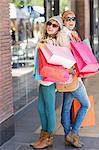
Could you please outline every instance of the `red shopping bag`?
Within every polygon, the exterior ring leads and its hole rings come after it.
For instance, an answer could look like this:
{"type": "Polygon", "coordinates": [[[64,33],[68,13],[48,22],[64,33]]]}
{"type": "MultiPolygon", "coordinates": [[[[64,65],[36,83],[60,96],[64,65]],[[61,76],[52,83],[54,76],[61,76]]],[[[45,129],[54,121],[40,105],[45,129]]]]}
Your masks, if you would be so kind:
{"type": "Polygon", "coordinates": [[[77,63],[75,65],[76,70],[76,74],[78,77],[82,77],[82,78],[95,75],[96,74],[99,72],[99,70],[92,72],[81,72],[79,71],[77,63]]]}
{"type": "Polygon", "coordinates": [[[47,43],[42,46],[40,48],[42,52],[48,63],[56,65],[61,65],[66,68],[70,69],[76,62],[76,61],[73,55],[70,50],[71,49],[69,49],[65,47],[56,46],[51,44],[47,44],[47,43]]]}
{"type": "Polygon", "coordinates": [[[38,66],[39,74],[42,76],[43,80],[47,81],[60,82],[64,82],[69,79],[69,74],[68,69],[65,68],[61,66],[54,65],[47,63],[47,62],[43,54],[39,48],[38,55],[38,66]]]}
{"type": "MultiPolygon", "coordinates": [[[[90,104],[91,104],[89,109],[83,121],[81,126],[83,127],[86,126],[91,126],[96,125],[96,120],[94,106],[94,101],[93,96],[89,96],[89,98],[90,104]]],[[[80,103],[75,99],[74,99],[72,107],[72,123],[74,123],[77,113],[80,107],[80,103]]]]}
{"type": "Polygon", "coordinates": [[[86,76],[95,74],[95,73],[99,72],[99,64],[96,59],[94,55],[87,44],[86,45],[83,41],[79,42],[75,42],[71,41],[71,45],[74,56],[76,60],[76,66],[75,64],[76,68],[76,71],[78,76],[82,77],[86,77],[86,76]]]}

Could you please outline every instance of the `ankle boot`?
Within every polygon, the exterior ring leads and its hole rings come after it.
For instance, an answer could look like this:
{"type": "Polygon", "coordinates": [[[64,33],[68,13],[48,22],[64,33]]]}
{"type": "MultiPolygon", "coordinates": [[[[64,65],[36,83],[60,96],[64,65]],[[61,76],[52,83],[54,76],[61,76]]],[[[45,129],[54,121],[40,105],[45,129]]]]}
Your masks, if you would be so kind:
{"type": "Polygon", "coordinates": [[[71,142],[71,145],[77,148],[81,148],[84,144],[80,141],[80,139],[79,135],[74,133],[71,131],[70,131],[66,137],[66,139],[70,144],[71,142]]]}
{"type": "Polygon", "coordinates": [[[47,132],[42,129],[40,135],[39,139],[36,141],[30,144],[31,147],[33,147],[39,144],[43,138],[43,137],[46,133],[47,132]]]}
{"type": "Polygon", "coordinates": [[[46,133],[43,137],[39,144],[35,146],[32,147],[35,149],[41,149],[53,146],[53,135],[52,135],[47,132],[46,133]]]}
{"type": "Polygon", "coordinates": [[[67,141],[66,137],[65,140],[65,145],[70,146],[71,146],[71,143],[67,141]]]}

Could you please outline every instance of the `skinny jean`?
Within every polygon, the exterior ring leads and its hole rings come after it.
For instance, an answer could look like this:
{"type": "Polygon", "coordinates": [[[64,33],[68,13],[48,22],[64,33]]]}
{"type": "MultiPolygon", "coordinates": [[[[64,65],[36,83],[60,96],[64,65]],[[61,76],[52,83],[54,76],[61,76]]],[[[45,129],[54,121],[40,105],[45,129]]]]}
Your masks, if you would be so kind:
{"type": "Polygon", "coordinates": [[[63,95],[63,102],[61,114],[61,122],[64,129],[65,137],[69,132],[71,130],[76,134],[78,134],[78,132],[80,128],[81,124],[84,119],[87,112],[90,106],[90,104],[87,94],[85,87],[81,81],[79,85],[79,86],[75,91],[69,92],[64,92],[63,95]],[[73,100],[73,98],[75,98],[80,102],[81,106],[78,112],[74,123],[72,127],[71,126],[71,108],[73,100]]]}
{"type": "Polygon", "coordinates": [[[48,86],[41,85],[39,86],[39,90],[38,105],[38,112],[40,117],[41,127],[43,130],[49,132],[51,134],[53,134],[56,126],[56,119],[55,104],[55,84],[52,84],[48,86]]]}

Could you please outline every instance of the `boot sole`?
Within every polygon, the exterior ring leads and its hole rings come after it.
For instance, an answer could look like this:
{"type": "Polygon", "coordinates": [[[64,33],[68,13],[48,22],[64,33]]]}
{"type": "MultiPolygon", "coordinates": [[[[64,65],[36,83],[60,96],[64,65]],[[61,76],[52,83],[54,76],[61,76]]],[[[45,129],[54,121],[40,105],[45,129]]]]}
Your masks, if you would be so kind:
{"type": "Polygon", "coordinates": [[[36,148],[35,146],[31,145],[29,146],[32,147],[34,149],[44,149],[49,147],[53,147],[53,145],[48,145],[44,147],[40,148],[36,148]]]}
{"type": "Polygon", "coordinates": [[[75,147],[76,148],[81,148],[85,145],[79,146],[79,147],[74,144],[74,142],[70,141],[70,138],[67,138],[67,142],[69,142],[71,146],[75,147]]]}
{"type": "Polygon", "coordinates": [[[76,146],[73,142],[69,141],[68,141],[70,145],[68,146],[72,146],[76,148],[82,148],[83,146],[84,145],[77,147],[79,146],[76,146]]]}
{"type": "Polygon", "coordinates": [[[71,146],[71,143],[67,141],[64,142],[66,146],[71,146]]]}
{"type": "Polygon", "coordinates": [[[84,146],[78,147],[75,145],[73,144],[75,143],[71,143],[71,147],[72,146],[75,148],[82,148],[84,146]]]}
{"type": "Polygon", "coordinates": [[[31,147],[34,147],[38,145],[39,143],[34,145],[32,144],[28,145],[31,147]]]}

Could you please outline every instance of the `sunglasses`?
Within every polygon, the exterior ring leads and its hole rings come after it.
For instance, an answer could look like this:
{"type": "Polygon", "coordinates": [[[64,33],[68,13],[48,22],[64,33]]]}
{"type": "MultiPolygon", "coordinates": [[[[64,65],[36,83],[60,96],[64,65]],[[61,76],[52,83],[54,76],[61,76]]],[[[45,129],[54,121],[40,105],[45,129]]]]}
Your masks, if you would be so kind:
{"type": "Polygon", "coordinates": [[[76,17],[65,17],[65,20],[68,21],[76,21],[76,17]]]}
{"type": "Polygon", "coordinates": [[[52,26],[54,28],[60,27],[58,25],[51,23],[53,22],[48,21],[47,24],[47,26],[52,26]]]}

